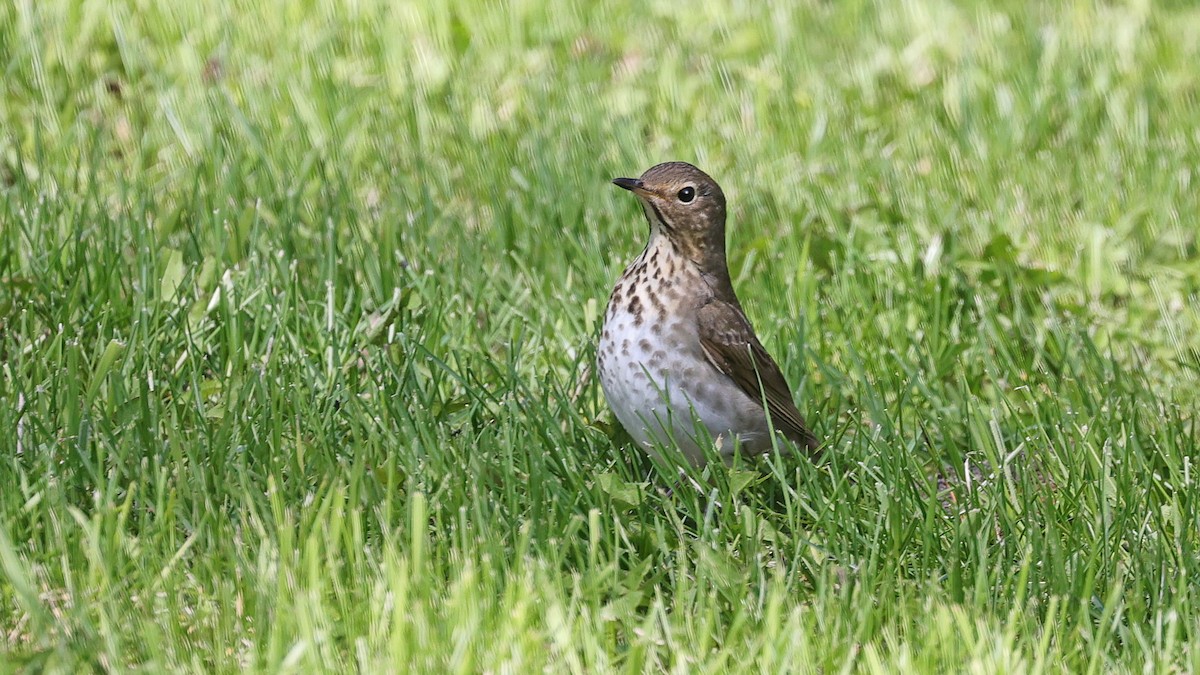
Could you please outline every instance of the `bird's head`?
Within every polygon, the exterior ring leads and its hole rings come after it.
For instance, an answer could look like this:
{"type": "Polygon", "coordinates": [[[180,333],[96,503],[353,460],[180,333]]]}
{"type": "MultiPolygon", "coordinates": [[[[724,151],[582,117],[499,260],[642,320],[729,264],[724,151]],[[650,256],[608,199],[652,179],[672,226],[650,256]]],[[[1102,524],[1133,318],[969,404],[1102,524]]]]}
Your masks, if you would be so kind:
{"type": "Polygon", "coordinates": [[[668,237],[685,256],[704,266],[718,259],[723,265],[725,253],[724,231],[726,216],[726,200],[721,188],[711,177],[693,165],[683,162],[667,162],[651,167],[638,178],[617,178],[612,181],[615,185],[631,191],[638,196],[651,227],[652,236],[661,233],[668,237]]]}

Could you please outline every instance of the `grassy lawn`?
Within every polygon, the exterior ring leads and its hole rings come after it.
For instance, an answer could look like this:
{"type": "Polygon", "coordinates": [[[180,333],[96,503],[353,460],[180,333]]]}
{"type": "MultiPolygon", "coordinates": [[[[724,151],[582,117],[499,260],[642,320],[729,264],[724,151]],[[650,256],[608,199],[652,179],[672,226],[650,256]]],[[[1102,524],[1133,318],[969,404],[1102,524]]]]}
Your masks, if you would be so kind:
{"type": "Polygon", "coordinates": [[[0,671],[383,672],[839,672],[1200,670],[1200,428],[1200,9],[1181,3],[725,2],[536,3],[277,0],[243,3],[14,0],[0,10],[0,671]],[[694,475],[699,491],[644,458],[615,426],[590,369],[606,295],[647,232],[635,199],[607,182],[669,159],[690,160],[717,178],[731,201],[730,260],[735,287],[827,451],[816,466],[790,451],[694,475]]]}

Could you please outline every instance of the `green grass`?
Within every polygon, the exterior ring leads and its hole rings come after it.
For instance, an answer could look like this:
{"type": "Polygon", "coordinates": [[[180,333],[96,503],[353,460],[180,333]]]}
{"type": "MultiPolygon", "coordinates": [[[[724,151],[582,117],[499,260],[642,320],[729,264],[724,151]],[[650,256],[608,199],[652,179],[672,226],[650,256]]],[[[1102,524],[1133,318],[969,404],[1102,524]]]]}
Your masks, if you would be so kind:
{"type": "Polygon", "coordinates": [[[1196,465],[1200,351],[1200,11],[1186,4],[870,2],[574,4],[272,0],[230,10],[192,1],[18,0],[0,7],[0,671],[566,671],[1078,672],[1200,670],[1200,494],[1196,465]],[[679,488],[616,433],[596,381],[587,376],[607,291],[646,233],[636,202],[606,181],[672,158],[695,162],[714,176],[730,195],[730,267],[744,304],[829,451],[816,467],[789,452],[701,476],[708,493],[679,488]]]}

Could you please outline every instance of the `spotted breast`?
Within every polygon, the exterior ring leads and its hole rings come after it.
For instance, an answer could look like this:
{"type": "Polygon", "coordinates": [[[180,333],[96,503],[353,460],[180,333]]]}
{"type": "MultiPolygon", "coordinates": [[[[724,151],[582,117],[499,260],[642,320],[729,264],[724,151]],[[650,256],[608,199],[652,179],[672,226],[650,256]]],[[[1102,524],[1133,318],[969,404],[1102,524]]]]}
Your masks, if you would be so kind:
{"type": "Polygon", "coordinates": [[[716,440],[720,454],[728,456],[733,452],[735,436],[745,452],[759,452],[771,446],[763,407],[721,374],[706,357],[695,324],[696,313],[713,295],[696,267],[682,256],[667,236],[654,236],[642,254],[626,269],[609,299],[598,349],[598,371],[603,391],[616,417],[635,440],[653,454],[658,446],[678,448],[689,462],[701,466],[706,458],[702,446],[716,440]]]}

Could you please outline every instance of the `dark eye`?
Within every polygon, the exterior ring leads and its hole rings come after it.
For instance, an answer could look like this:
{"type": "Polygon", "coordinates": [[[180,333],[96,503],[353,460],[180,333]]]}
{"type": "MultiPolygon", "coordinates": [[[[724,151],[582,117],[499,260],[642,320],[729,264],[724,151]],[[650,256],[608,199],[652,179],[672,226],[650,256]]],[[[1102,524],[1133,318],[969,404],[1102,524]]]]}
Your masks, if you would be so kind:
{"type": "Polygon", "coordinates": [[[691,202],[695,196],[695,192],[694,188],[689,186],[682,189],[678,192],[677,196],[680,201],[686,203],[691,202]]]}

